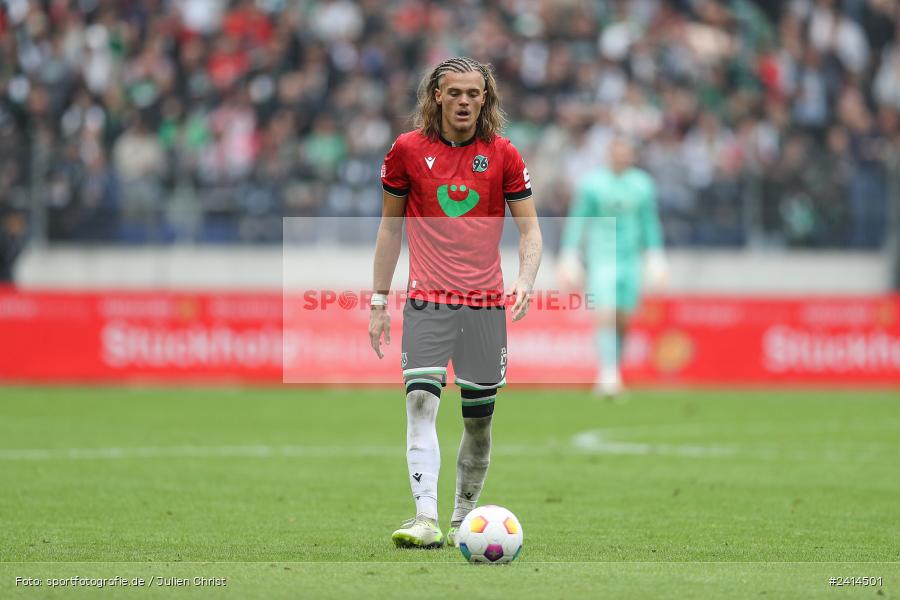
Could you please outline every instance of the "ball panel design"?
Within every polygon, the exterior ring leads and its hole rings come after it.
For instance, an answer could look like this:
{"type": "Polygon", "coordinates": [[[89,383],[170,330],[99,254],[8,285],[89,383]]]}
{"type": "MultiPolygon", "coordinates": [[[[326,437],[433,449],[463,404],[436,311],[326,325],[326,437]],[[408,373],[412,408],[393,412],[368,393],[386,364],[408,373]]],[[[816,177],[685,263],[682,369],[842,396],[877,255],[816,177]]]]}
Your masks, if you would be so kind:
{"type": "Polygon", "coordinates": [[[513,536],[508,536],[503,540],[502,545],[504,549],[504,553],[510,556],[514,556],[521,547],[522,545],[522,539],[520,535],[513,536]]]}
{"type": "Polygon", "coordinates": [[[509,534],[513,535],[519,533],[519,528],[518,524],[512,516],[508,516],[503,522],[504,526],[509,534]]]}
{"type": "Polygon", "coordinates": [[[498,543],[493,543],[488,545],[484,553],[485,558],[492,562],[496,562],[503,558],[504,554],[502,545],[498,543]]]}
{"type": "Polygon", "coordinates": [[[488,541],[482,534],[470,534],[465,542],[469,551],[470,551],[472,555],[482,555],[488,546],[488,541]]]}
{"type": "Polygon", "coordinates": [[[489,522],[484,517],[479,515],[472,519],[469,526],[469,530],[474,533],[483,533],[489,522]]]}
{"type": "Polygon", "coordinates": [[[502,541],[503,547],[503,553],[511,556],[517,552],[515,551],[522,547],[522,540],[519,536],[515,535],[509,535],[502,541]]]}
{"type": "Polygon", "coordinates": [[[467,544],[463,543],[459,543],[459,545],[458,546],[461,552],[467,560],[471,560],[472,559],[472,555],[468,548],[467,544]]]}
{"type": "Polygon", "coordinates": [[[501,520],[498,519],[490,521],[485,529],[482,533],[488,541],[488,544],[495,543],[501,543],[508,535],[504,526],[501,520]]]}

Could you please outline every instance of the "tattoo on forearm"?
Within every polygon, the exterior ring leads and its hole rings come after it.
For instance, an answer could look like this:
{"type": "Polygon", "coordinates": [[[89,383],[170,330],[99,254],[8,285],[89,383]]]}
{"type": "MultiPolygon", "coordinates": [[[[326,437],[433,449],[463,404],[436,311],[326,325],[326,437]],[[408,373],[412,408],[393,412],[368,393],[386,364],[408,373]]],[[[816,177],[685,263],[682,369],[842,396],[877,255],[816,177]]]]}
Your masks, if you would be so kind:
{"type": "Polygon", "coordinates": [[[541,260],[542,254],[542,241],[540,238],[536,239],[526,239],[521,240],[520,249],[520,279],[526,280],[530,286],[533,286],[541,260]]]}

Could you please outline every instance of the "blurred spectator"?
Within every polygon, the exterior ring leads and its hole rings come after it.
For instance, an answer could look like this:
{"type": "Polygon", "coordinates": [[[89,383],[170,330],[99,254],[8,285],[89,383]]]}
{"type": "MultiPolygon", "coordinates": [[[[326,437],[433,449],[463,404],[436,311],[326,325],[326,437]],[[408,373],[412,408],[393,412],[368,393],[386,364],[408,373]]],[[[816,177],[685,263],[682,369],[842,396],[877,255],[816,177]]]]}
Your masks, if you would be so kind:
{"type": "Polygon", "coordinates": [[[790,134],[785,141],[782,155],[779,161],[765,176],[762,210],[762,228],[771,241],[795,246],[810,245],[814,237],[816,222],[816,217],[811,190],[812,183],[809,171],[804,168],[808,155],[811,150],[809,136],[799,132],[790,134]]]}
{"type": "Polygon", "coordinates": [[[809,20],[809,29],[810,45],[818,52],[833,54],[847,71],[856,74],[862,73],[868,65],[869,57],[869,46],[864,32],[858,23],[839,9],[837,0],[816,0],[814,8],[810,11],[809,20]]]}
{"type": "Polygon", "coordinates": [[[668,127],[661,132],[656,143],[648,147],[644,157],[644,163],[646,168],[656,181],[658,196],[657,200],[659,211],[668,216],[662,223],[664,236],[670,244],[685,245],[693,242],[694,225],[700,217],[697,211],[696,197],[689,183],[687,172],[684,167],[678,134],[674,127],[668,127]]]}
{"type": "Polygon", "coordinates": [[[164,199],[163,186],[167,165],[164,149],[161,141],[149,128],[143,117],[136,115],[133,121],[122,133],[115,142],[113,149],[113,163],[121,183],[121,212],[124,235],[130,241],[143,241],[152,240],[158,237],[159,217],[164,199]]]}
{"type": "Polygon", "coordinates": [[[27,227],[25,215],[20,212],[10,212],[0,215],[0,285],[14,283],[14,265],[25,243],[27,227]]]}
{"type": "Polygon", "coordinates": [[[817,221],[815,226],[814,239],[815,245],[827,247],[842,246],[848,242],[849,203],[849,188],[853,169],[849,153],[849,136],[845,128],[836,124],[828,132],[824,149],[819,150],[818,155],[814,156],[814,168],[810,174],[811,193],[814,203],[814,211],[817,221]]]}
{"type": "Polygon", "coordinates": [[[884,140],[859,90],[849,87],[843,94],[839,103],[840,118],[850,132],[850,153],[852,166],[850,184],[850,210],[852,227],[850,237],[851,246],[857,248],[877,248],[882,244],[885,233],[884,225],[886,221],[886,184],[883,160],[883,148],[884,140]]]}
{"type": "MultiPolygon", "coordinates": [[[[881,104],[891,106],[900,111],[900,39],[895,39],[895,41],[886,47],[882,56],[880,66],[875,77],[873,92],[876,100],[881,104]]],[[[897,37],[900,38],[900,30],[897,37]]],[[[900,22],[897,27],[900,28],[900,22]]]]}
{"type": "Polygon", "coordinates": [[[48,209],[47,230],[35,233],[57,240],[169,241],[174,240],[276,242],[281,216],[375,216],[380,209],[378,167],[394,136],[408,128],[418,77],[431,64],[458,53],[494,64],[509,119],[508,134],[527,160],[542,215],[565,215],[575,178],[604,161],[606,142],[617,132],[637,140],[645,165],[659,180],[661,217],[669,244],[880,247],[884,243],[886,215],[898,202],[897,168],[900,146],[896,115],[900,108],[900,5],[894,0],[504,0],[494,3],[442,3],[411,0],[156,0],[144,3],[107,0],[36,2],[5,2],[0,25],[0,179],[0,208],[14,201],[48,209]]]}

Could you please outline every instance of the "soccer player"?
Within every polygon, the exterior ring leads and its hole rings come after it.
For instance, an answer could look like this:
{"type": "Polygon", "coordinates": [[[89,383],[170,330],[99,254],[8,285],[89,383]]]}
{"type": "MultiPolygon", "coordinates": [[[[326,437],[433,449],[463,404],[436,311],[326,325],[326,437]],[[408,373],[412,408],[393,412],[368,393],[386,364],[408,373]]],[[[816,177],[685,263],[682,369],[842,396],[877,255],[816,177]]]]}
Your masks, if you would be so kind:
{"type": "Polygon", "coordinates": [[[622,389],[622,379],[619,366],[630,318],[638,306],[641,294],[642,270],[645,262],[649,283],[655,287],[665,284],[667,271],[657,210],[655,185],[648,174],[635,166],[636,152],[629,139],[618,137],[610,143],[610,168],[599,169],[584,176],[578,185],[562,237],[560,261],[557,275],[564,287],[585,289],[597,316],[596,339],[600,363],[594,392],[609,397],[615,397],[622,389]]]}
{"type": "Polygon", "coordinates": [[[445,540],[438,522],[437,497],[440,454],[436,429],[436,417],[450,359],[453,363],[457,384],[461,389],[464,428],[458,454],[455,503],[446,540],[453,546],[460,522],[476,506],[490,461],[492,415],[498,389],[506,384],[507,353],[505,301],[509,297],[513,322],[525,316],[542,252],[542,242],[527,168],[515,147],[499,134],[504,121],[491,68],[467,57],[445,60],[423,78],[419,91],[415,129],[399,136],[388,153],[382,169],[383,210],[374,257],[374,290],[369,329],[371,345],[381,359],[381,339],[390,344],[390,318],[386,308],[388,292],[401,248],[402,224],[406,226],[410,259],[408,299],[404,308],[401,365],[406,391],[408,473],[417,513],[391,535],[396,546],[428,548],[442,546],[445,540]],[[518,277],[504,296],[499,247],[507,205],[520,233],[518,277]]]}

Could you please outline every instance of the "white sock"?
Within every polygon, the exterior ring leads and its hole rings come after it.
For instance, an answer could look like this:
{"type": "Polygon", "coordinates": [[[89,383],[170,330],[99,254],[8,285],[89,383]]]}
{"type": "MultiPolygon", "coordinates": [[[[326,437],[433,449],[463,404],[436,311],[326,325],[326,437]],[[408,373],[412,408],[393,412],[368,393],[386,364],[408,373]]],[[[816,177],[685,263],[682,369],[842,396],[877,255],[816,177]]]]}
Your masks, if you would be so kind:
{"type": "Polygon", "coordinates": [[[601,367],[601,371],[600,382],[604,385],[611,386],[618,385],[621,380],[621,376],[619,371],[615,365],[611,365],[603,364],[601,367]]]}
{"type": "Polygon", "coordinates": [[[600,362],[600,376],[599,383],[606,385],[615,385],[620,381],[617,346],[617,333],[614,325],[602,325],[598,327],[596,335],[597,346],[600,362]]]}
{"type": "Polygon", "coordinates": [[[459,450],[457,466],[457,483],[454,510],[451,519],[451,523],[461,522],[476,505],[483,487],[490,461],[492,415],[474,418],[464,418],[464,430],[459,450]]]}
{"type": "Polygon", "coordinates": [[[440,465],[440,453],[436,427],[436,418],[439,405],[439,397],[424,390],[412,390],[407,395],[407,460],[411,487],[416,506],[416,515],[437,520],[437,488],[440,465]]]}

